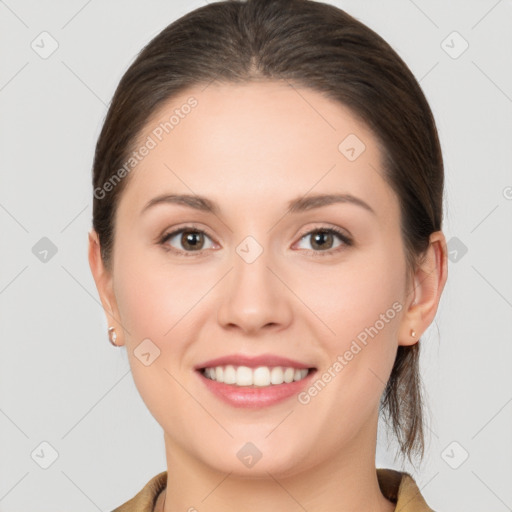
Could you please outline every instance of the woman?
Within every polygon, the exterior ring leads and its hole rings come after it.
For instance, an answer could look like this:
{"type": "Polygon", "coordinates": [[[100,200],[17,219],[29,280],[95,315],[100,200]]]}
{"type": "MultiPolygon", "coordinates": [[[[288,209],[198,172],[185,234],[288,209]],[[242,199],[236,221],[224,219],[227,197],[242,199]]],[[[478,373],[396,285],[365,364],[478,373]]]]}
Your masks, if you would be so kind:
{"type": "Polygon", "coordinates": [[[434,319],[447,276],[446,242],[442,232],[443,165],[435,121],[415,77],[391,47],[369,28],[334,6],[307,0],[250,0],[215,2],[187,14],[167,27],[145,47],[119,83],[97,144],[93,172],[93,228],[89,235],[89,263],[108,319],[110,342],[126,347],[134,380],[143,400],[164,431],[167,468],[116,511],[237,510],[318,510],[430,511],[410,474],[375,466],[377,423],[381,410],[396,434],[404,458],[422,457],[424,449],[419,362],[419,338],[434,319]]]}

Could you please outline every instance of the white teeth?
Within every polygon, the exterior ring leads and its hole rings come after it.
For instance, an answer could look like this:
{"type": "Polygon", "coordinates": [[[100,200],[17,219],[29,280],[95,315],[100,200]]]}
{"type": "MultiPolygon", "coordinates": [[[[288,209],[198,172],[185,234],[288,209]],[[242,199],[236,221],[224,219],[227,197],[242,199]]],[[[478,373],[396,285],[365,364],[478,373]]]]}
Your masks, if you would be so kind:
{"type": "Polygon", "coordinates": [[[236,384],[239,386],[249,386],[253,384],[253,372],[250,368],[243,366],[239,366],[236,371],[236,384]]]}
{"type": "Polygon", "coordinates": [[[259,367],[254,369],[252,373],[253,373],[253,384],[257,386],[269,386],[271,381],[270,380],[270,371],[268,367],[259,367]]]}
{"type": "Polygon", "coordinates": [[[293,368],[286,368],[284,372],[284,382],[287,383],[291,383],[293,380],[295,372],[295,369],[293,368]]]}
{"type": "Polygon", "coordinates": [[[234,367],[230,365],[229,365],[225,367],[224,372],[224,380],[219,382],[223,382],[227,384],[235,384],[236,382],[236,371],[234,367]]]}
{"type": "Polygon", "coordinates": [[[253,369],[245,366],[237,366],[228,365],[224,366],[213,367],[204,369],[204,375],[208,378],[222,383],[240,386],[253,386],[264,387],[297,381],[304,379],[308,374],[308,369],[298,369],[290,367],[270,367],[262,366],[253,369]]]}
{"type": "Polygon", "coordinates": [[[270,380],[271,384],[281,384],[284,382],[283,369],[280,367],[273,367],[270,373],[270,380]]]}

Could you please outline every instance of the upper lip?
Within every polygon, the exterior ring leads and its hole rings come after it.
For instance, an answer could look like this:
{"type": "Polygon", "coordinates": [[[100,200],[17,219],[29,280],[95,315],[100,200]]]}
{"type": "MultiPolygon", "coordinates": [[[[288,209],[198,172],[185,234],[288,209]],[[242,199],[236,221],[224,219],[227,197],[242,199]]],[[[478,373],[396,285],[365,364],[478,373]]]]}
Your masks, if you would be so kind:
{"type": "Polygon", "coordinates": [[[246,366],[252,368],[263,366],[273,367],[278,366],[285,367],[289,367],[301,369],[307,369],[312,368],[312,366],[292,359],[271,354],[265,354],[254,356],[231,354],[206,361],[195,366],[194,369],[197,370],[214,367],[230,365],[237,366],[246,366]]]}

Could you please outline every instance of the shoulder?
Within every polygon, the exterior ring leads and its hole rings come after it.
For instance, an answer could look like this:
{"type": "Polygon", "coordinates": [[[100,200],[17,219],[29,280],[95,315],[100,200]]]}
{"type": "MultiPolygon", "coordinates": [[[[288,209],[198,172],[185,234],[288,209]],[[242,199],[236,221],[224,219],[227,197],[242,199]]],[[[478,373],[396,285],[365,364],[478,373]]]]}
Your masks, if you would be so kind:
{"type": "Polygon", "coordinates": [[[162,490],[166,487],[167,481],[167,471],[163,471],[155,476],[150,480],[146,484],[135,496],[111,512],[152,512],[153,510],[155,501],[162,490]]]}
{"type": "Polygon", "coordinates": [[[412,476],[406,472],[402,472],[390,469],[378,468],[377,473],[380,488],[384,496],[396,504],[396,510],[402,512],[436,512],[428,506],[412,476]]]}

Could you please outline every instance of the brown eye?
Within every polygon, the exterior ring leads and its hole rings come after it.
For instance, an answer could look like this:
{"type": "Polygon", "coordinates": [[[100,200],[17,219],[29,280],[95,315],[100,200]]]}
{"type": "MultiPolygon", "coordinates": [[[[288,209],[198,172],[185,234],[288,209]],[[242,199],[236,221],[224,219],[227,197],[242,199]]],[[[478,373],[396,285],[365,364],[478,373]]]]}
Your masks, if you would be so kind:
{"type": "Polygon", "coordinates": [[[334,241],[334,236],[332,233],[325,231],[318,231],[311,237],[312,243],[312,247],[316,249],[328,249],[332,248],[334,241]]]}
{"type": "Polygon", "coordinates": [[[312,248],[311,251],[316,255],[331,254],[338,251],[339,249],[343,249],[343,246],[352,246],[352,240],[342,232],[334,228],[320,228],[311,231],[305,234],[301,237],[301,241],[309,238],[311,240],[310,244],[312,248]],[[337,238],[340,242],[338,245],[334,245],[337,238]]]}
{"type": "Polygon", "coordinates": [[[199,252],[207,248],[204,247],[206,240],[211,240],[209,236],[203,231],[195,228],[186,227],[164,235],[160,243],[163,245],[170,245],[177,252],[199,252]],[[178,244],[178,247],[172,244],[178,244]]]}
{"type": "Polygon", "coordinates": [[[204,236],[202,233],[195,231],[184,231],[181,236],[180,241],[185,250],[194,250],[201,249],[204,242],[204,236]]]}

